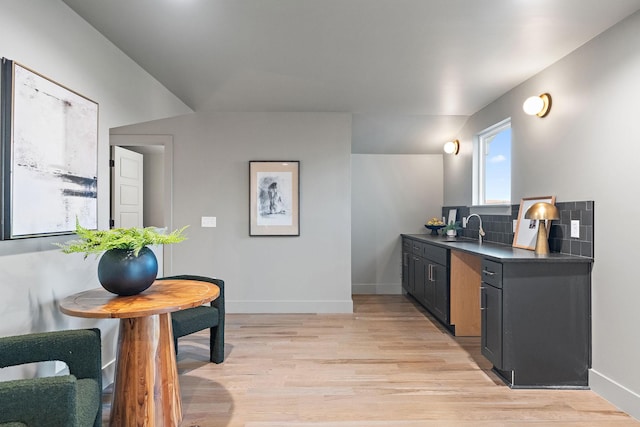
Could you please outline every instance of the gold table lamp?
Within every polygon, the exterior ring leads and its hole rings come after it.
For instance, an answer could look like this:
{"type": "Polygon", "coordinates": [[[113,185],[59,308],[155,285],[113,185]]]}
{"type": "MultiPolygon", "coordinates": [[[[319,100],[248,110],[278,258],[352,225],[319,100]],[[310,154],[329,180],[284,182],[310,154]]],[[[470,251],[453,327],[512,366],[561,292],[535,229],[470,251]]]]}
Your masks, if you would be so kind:
{"type": "Polygon", "coordinates": [[[549,253],[548,234],[546,224],[546,220],[555,220],[560,219],[558,209],[552,204],[544,202],[539,202],[532,205],[526,212],[524,217],[527,219],[538,220],[538,229],[535,249],[535,253],[541,255],[545,255],[549,253]]]}

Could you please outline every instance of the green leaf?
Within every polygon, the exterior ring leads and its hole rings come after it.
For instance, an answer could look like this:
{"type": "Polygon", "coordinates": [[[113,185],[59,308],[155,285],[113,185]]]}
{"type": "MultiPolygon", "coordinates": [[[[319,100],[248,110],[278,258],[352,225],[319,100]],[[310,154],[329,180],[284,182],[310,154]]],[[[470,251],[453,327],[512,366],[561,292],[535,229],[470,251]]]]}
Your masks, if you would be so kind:
{"type": "Polygon", "coordinates": [[[96,256],[105,251],[112,249],[124,249],[133,250],[136,257],[142,248],[149,245],[160,245],[178,243],[185,240],[184,232],[188,226],[185,226],[168,234],[161,234],[153,227],[140,228],[136,227],[128,228],[116,228],[108,230],[90,230],[81,226],[76,217],[76,234],[78,238],[64,243],[56,243],[55,245],[61,248],[63,253],[85,253],[85,258],[90,254],[95,254],[96,256]]]}

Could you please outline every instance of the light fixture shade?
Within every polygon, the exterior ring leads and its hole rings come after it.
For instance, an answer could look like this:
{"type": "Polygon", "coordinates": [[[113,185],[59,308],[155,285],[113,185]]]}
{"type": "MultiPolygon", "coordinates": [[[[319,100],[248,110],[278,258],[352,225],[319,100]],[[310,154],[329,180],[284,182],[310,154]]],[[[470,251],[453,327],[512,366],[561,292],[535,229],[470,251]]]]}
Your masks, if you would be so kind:
{"type": "Polygon", "coordinates": [[[559,212],[557,208],[553,205],[549,203],[543,202],[539,202],[534,204],[526,211],[525,215],[525,219],[544,220],[555,220],[560,219],[559,212]]]}
{"type": "Polygon", "coordinates": [[[536,115],[539,117],[545,117],[549,112],[551,105],[551,97],[548,93],[544,93],[538,96],[534,96],[527,98],[523,104],[523,109],[526,114],[531,115],[536,115]]]}
{"type": "Polygon", "coordinates": [[[452,154],[457,155],[459,151],[459,142],[456,138],[456,140],[446,142],[444,145],[444,152],[448,154],[452,154]]]}
{"type": "Polygon", "coordinates": [[[556,207],[549,203],[543,202],[539,202],[532,205],[526,212],[524,217],[527,219],[538,220],[538,229],[535,248],[535,253],[538,255],[549,255],[548,230],[546,226],[546,220],[553,220],[560,219],[559,213],[556,207]]]}

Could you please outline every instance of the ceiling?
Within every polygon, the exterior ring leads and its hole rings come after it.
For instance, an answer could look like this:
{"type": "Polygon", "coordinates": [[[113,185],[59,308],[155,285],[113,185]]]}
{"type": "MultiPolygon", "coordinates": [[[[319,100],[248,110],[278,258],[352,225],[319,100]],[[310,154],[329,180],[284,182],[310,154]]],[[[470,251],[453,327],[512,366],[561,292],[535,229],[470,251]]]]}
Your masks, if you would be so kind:
{"type": "Polygon", "coordinates": [[[640,8],[639,0],[214,0],[62,0],[72,9],[195,111],[265,111],[354,112],[353,152],[441,152],[442,141],[455,136],[467,117],[640,8]]]}

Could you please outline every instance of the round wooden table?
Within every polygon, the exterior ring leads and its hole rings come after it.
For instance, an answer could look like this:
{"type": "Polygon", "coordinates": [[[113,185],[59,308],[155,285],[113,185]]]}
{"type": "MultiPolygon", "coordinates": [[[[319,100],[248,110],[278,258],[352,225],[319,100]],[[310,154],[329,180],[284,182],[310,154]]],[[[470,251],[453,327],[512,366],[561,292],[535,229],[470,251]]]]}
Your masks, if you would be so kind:
{"type": "Polygon", "coordinates": [[[66,298],[60,302],[60,310],[67,315],[89,318],[120,318],[113,396],[109,425],[114,427],[131,426],[178,426],[182,418],[182,411],[170,313],[176,311],[202,305],[219,297],[219,288],[211,283],[188,280],[163,280],[154,282],[151,287],[140,294],[132,296],[118,296],[100,288],[77,293],[66,298]]]}

